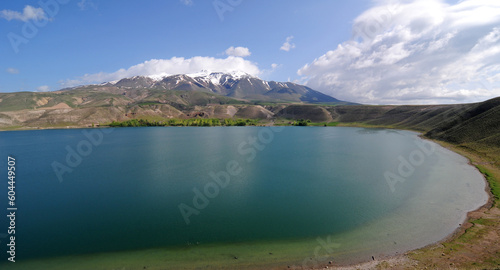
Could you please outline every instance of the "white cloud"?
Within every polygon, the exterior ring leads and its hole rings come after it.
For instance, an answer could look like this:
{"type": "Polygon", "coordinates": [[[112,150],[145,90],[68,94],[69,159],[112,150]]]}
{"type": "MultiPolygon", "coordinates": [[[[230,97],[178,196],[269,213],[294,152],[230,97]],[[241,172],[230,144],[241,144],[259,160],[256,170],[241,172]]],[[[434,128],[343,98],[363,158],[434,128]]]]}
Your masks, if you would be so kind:
{"type": "Polygon", "coordinates": [[[46,85],[44,85],[39,87],[35,89],[38,91],[36,92],[46,92],[50,91],[50,87],[46,85]]]}
{"type": "Polygon", "coordinates": [[[245,47],[236,47],[230,46],[225,52],[226,55],[231,56],[242,57],[246,57],[251,55],[251,53],[249,49],[245,47]]]}
{"type": "Polygon", "coordinates": [[[400,1],[399,3],[378,1],[378,5],[366,11],[356,18],[353,23],[353,39],[345,42],[301,68],[297,73],[307,79],[307,85],[340,99],[371,104],[426,104],[474,102],[500,96],[500,1],[488,0],[465,0],[455,4],[447,4],[444,0],[400,1]]]}
{"type": "Polygon", "coordinates": [[[289,36],[288,38],[287,36],[285,43],[281,46],[280,50],[286,51],[286,52],[290,51],[290,50],[295,48],[295,44],[291,43],[291,41],[292,41],[294,37],[293,36],[289,36]]]}
{"type": "Polygon", "coordinates": [[[7,68],[6,71],[11,74],[19,74],[20,71],[18,69],[10,67],[11,68],[7,68]]]}
{"type": "Polygon", "coordinates": [[[153,59],[130,67],[126,69],[121,69],[111,73],[102,72],[93,74],[88,74],[76,79],[61,81],[62,87],[71,87],[84,84],[100,83],[112,81],[135,76],[163,76],[175,74],[188,74],[200,72],[202,70],[208,70],[214,72],[221,72],[242,71],[254,76],[258,76],[261,72],[255,63],[239,57],[230,56],[222,59],[218,58],[197,56],[192,58],[174,57],[170,59],[153,59]]]}
{"type": "Polygon", "coordinates": [[[194,4],[193,1],[194,0],[181,0],[179,1],[185,5],[190,6],[194,4]]]}
{"type": "Polygon", "coordinates": [[[30,20],[36,20],[34,21],[42,20],[46,20],[48,19],[43,9],[41,8],[34,8],[33,6],[27,5],[24,8],[22,13],[18,12],[19,11],[5,10],[1,10],[0,13],[0,18],[3,18],[9,21],[13,20],[17,20],[26,22],[30,20]]]}
{"type": "Polygon", "coordinates": [[[97,9],[97,5],[91,0],[81,0],[81,1],[77,3],[77,5],[79,8],[79,9],[83,11],[89,9],[87,8],[97,9]]]}

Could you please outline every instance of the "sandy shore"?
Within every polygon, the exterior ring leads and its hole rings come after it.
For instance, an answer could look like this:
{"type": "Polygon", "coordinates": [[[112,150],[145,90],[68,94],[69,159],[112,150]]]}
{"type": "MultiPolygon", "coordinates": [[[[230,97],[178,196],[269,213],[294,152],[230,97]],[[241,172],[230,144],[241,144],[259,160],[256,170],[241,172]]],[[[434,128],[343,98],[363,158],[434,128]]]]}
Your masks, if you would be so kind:
{"type": "Polygon", "coordinates": [[[369,262],[354,265],[350,266],[326,266],[319,269],[327,269],[348,270],[359,269],[361,270],[386,268],[387,269],[401,269],[410,268],[417,265],[417,262],[411,259],[405,255],[399,255],[401,256],[396,256],[386,259],[376,259],[369,262]]]}

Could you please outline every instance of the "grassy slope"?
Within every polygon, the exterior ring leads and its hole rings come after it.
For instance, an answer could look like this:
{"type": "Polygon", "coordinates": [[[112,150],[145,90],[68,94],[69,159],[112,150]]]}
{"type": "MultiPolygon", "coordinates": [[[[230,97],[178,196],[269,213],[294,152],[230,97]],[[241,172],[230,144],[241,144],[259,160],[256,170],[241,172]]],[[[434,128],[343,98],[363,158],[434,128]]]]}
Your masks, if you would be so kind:
{"type": "Polygon", "coordinates": [[[40,93],[32,92],[0,93],[0,112],[24,110],[29,109],[50,107],[60,103],[64,103],[73,108],[78,108],[122,105],[146,103],[151,103],[176,104],[190,106],[204,106],[211,103],[224,104],[241,104],[246,102],[210,93],[190,91],[159,90],[151,89],[130,90],[128,91],[109,87],[107,88],[89,88],[64,91],[40,93]]]}

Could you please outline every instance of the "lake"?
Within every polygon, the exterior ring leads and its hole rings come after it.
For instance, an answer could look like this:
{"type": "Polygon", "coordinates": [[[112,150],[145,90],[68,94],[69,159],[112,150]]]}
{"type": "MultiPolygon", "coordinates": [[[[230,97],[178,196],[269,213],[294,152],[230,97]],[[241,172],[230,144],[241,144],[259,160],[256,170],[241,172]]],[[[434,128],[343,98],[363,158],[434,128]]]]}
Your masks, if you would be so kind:
{"type": "MultiPolygon", "coordinates": [[[[417,133],[407,131],[337,127],[223,127],[189,128],[146,128],[17,131],[0,133],[0,144],[4,182],[8,181],[6,171],[8,154],[16,158],[16,263],[7,265],[12,268],[51,269],[65,268],[140,269],[205,267],[218,269],[245,268],[279,265],[311,266],[332,260],[339,264],[356,262],[417,248],[439,241],[454,231],[464,220],[467,212],[477,209],[487,201],[486,184],[481,174],[462,157],[433,143],[420,139],[417,133]]],[[[7,184],[0,186],[1,211],[0,239],[2,243],[1,262],[7,262],[7,184]]]]}

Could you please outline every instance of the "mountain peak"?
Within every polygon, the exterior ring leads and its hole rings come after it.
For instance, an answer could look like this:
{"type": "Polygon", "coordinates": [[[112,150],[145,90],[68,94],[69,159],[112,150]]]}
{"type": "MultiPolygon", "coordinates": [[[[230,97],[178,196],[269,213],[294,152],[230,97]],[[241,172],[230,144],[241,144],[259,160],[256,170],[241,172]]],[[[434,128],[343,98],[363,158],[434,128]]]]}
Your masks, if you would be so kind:
{"type": "Polygon", "coordinates": [[[175,74],[161,73],[152,75],[144,76],[150,78],[156,81],[160,81],[168,77],[175,76],[185,76],[193,78],[198,78],[203,77],[211,79],[217,78],[221,78],[223,76],[229,76],[233,78],[234,79],[241,79],[247,77],[258,78],[254,76],[245,72],[236,70],[227,72],[214,71],[208,70],[202,70],[200,71],[195,73],[181,74],[175,74]]]}

